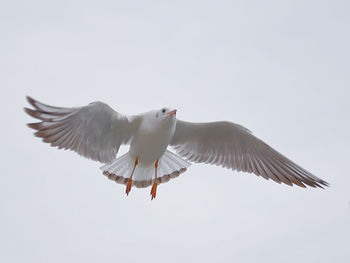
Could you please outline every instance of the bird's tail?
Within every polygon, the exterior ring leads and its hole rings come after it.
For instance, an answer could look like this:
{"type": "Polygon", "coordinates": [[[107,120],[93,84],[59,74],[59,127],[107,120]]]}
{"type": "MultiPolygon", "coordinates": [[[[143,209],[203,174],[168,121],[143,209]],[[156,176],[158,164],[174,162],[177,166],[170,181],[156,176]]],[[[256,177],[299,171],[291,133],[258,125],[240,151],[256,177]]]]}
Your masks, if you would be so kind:
{"type": "MultiPolygon", "coordinates": [[[[178,176],[185,171],[190,165],[190,163],[173,153],[167,150],[166,150],[162,157],[159,159],[157,171],[157,177],[158,183],[164,183],[169,181],[169,180],[178,176]]],[[[127,184],[128,179],[131,175],[135,164],[135,160],[127,153],[117,159],[112,161],[109,163],[104,165],[100,168],[103,172],[109,179],[121,184],[127,184]]],[[[149,165],[145,165],[139,162],[135,169],[132,179],[132,184],[138,188],[142,188],[150,186],[154,182],[155,176],[155,169],[154,164],[149,165]]]]}

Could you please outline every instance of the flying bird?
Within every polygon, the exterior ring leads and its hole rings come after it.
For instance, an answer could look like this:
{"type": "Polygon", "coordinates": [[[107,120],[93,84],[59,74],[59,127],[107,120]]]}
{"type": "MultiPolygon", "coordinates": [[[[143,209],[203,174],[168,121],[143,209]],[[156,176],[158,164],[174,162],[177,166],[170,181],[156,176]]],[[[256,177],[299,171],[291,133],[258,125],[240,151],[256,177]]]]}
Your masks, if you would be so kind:
{"type": "Polygon", "coordinates": [[[253,135],[250,130],[242,126],[231,122],[223,121],[204,123],[193,123],[176,119],[176,109],[163,108],[131,116],[121,114],[103,102],[92,102],[86,106],[67,108],[50,106],[37,101],[30,97],[26,98],[33,108],[25,108],[26,112],[31,116],[42,121],[35,123],[28,123],[29,127],[37,130],[34,134],[55,147],[72,150],[85,157],[105,164],[100,168],[108,178],[118,183],[126,185],[127,196],[131,190],[132,186],[143,188],[152,185],[150,195],[153,200],[156,196],[158,185],[178,176],[185,171],[192,164],[189,162],[213,164],[234,170],[251,173],[276,182],[303,187],[319,187],[328,186],[328,183],[313,175],[287,158],[253,135]],[[120,145],[129,144],[129,151],[120,157],[116,158],[120,145]],[[169,145],[173,148],[176,154],[168,150],[169,145]]]}

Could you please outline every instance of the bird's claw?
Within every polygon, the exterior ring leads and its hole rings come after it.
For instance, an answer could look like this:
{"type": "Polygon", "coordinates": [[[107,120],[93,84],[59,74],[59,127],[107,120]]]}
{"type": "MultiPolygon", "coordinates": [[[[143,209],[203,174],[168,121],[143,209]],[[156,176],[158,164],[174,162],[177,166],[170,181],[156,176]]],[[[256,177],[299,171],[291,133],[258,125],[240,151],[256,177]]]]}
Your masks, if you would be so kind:
{"type": "Polygon", "coordinates": [[[150,195],[151,195],[151,200],[152,200],[156,197],[157,185],[157,181],[155,181],[152,187],[150,195]]]}

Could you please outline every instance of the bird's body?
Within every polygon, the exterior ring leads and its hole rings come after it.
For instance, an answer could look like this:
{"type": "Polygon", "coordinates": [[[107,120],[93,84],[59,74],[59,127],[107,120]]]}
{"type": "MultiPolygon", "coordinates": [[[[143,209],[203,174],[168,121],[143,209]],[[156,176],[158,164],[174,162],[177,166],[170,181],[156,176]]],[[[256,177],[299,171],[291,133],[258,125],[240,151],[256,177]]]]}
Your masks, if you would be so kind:
{"type": "Polygon", "coordinates": [[[328,183],[313,175],[276,151],[255,136],[247,129],[240,125],[230,122],[192,123],[176,119],[176,111],[164,108],[133,116],[123,115],[115,111],[106,104],[101,102],[95,102],[82,107],[72,108],[53,107],[39,102],[27,96],[28,101],[35,109],[24,108],[29,115],[41,120],[41,122],[27,124],[36,131],[35,135],[43,138],[43,141],[59,148],[72,150],[88,158],[104,163],[101,169],[108,178],[115,181],[126,185],[126,193],[129,194],[132,186],[141,187],[146,187],[153,184],[151,192],[152,199],[156,196],[157,184],[166,182],[184,172],[190,165],[189,161],[200,163],[214,164],[235,170],[253,173],[266,179],[271,179],[278,183],[282,183],[304,187],[308,186],[324,188],[328,183]],[[121,144],[130,144],[129,152],[115,159],[121,144]],[[171,152],[166,149],[171,145],[177,154],[171,152]]]}
{"type": "MultiPolygon", "coordinates": [[[[130,144],[129,155],[135,159],[138,157],[140,163],[147,165],[153,164],[156,160],[161,158],[168,146],[175,132],[176,120],[174,115],[168,115],[169,110],[166,109],[165,116],[166,116],[161,122],[155,117],[157,113],[156,111],[152,111],[145,114],[140,125],[133,138],[130,144]]],[[[158,113],[158,117],[159,115],[162,113],[158,113]]]]}

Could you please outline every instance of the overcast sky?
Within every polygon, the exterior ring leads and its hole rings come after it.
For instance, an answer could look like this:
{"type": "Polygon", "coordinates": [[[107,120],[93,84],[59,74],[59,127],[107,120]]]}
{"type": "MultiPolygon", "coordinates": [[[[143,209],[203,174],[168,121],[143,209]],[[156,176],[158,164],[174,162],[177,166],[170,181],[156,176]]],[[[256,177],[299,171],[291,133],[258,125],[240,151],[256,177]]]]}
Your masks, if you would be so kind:
{"type": "Polygon", "coordinates": [[[1,113],[0,239],[0,262],[9,262],[294,262],[350,262],[350,180],[349,167],[350,145],[349,104],[350,70],[349,1],[91,1],[6,1],[1,1],[0,16],[0,61],[1,113]],[[97,162],[85,159],[72,152],[60,151],[41,142],[24,123],[34,121],[23,112],[26,94],[46,103],[59,106],[81,106],[97,100],[104,101],[121,113],[134,114],[166,106],[177,107],[179,119],[194,121],[230,120],[249,128],[254,134],[303,167],[332,185],[327,189],[304,189],[277,184],[252,175],[206,165],[193,165],[181,176],[159,187],[156,200],[150,202],[149,189],[133,189],[129,196],[125,196],[125,186],[116,184],[102,175],[97,162]]]}

